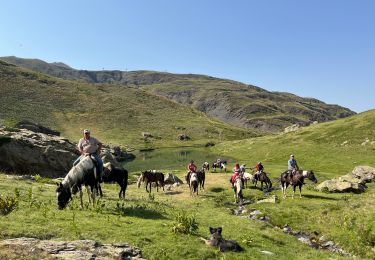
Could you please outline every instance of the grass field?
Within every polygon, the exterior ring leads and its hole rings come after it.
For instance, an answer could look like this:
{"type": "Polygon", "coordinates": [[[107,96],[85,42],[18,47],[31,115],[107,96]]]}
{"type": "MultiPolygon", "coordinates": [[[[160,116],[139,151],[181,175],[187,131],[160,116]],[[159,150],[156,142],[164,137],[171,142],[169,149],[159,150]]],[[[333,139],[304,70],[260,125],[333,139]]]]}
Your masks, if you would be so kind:
{"type": "MultiPolygon", "coordinates": [[[[339,259],[344,257],[337,254],[315,250],[299,242],[295,237],[288,235],[266,223],[246,219],[247,214],[241,217],[232,214],[237,207],[233,202],[233,195],[228,182],[230,174],[207,173],[206,191],[194,198],[190,198],[186,184],[172,191],[155,193],[151,197],[143,189],[137,189],[134,184],[129,186],[125,202],[117,200],[118,187],[111,185],[105,185],[105,196],[95,208],[89,207],[83,210],[78,210],[78,198],[74,200],[70,207],[62,211],[56,210],[55,186],[38,182],[16,181],[7,178],[5,174],[0,175],[0,194],[12,196],[17,188],[20,202],[17,209],[6,216],[0,216],[0,238],[8,238],[21,236],[70,240],[77,239],[93,239],[104,243],[125,241],[142,248],[144,257],[151,259],[210,259],[214,258],[237,259],[262,259],[266,258],[291,259],[339,259]],[[224,238],[237,240],[246,250],[241,253],[231,253],[221,254],[216,249],[208,247],[201,242],[199,236],[208,238],[208,229],[210,227],[222,226],[224,238]],[[185,213],[196,221],[199,229],[193,234],[189,235],[172,233],[172,228],[176,225],[176,215],[185,213]],[[267,256],[261,253],[263,250],[273,252],[275,256],[267,256]]],[[[266,136],[240,141],[224,142],[212,148],[214,154],[231,157],[250,166],[261,159],[272,178],[278,177],[285,168],[290,153],[294,153],[301,168],[314,169],[319,182],[350,172],[357,165],[375,166],[375,145],[361,145],[366,138],[372,139],[374,135],[375,111],[370,111],[349,118],[308,127],[295,132],[276,136],[266,136]]],[[[322,235],[336,243],[346,251],[362,259],[373,259],[375,255],[375,183],[369,183],[366,192],[359,194],[350,193],[330,194],[315,191],[312,183],[308,181],[303,190],[303,198],[291,199],[291,189],[286,200],[282,199],[277,181],[273,180],[275,189],[269,194],[278,196],[277,203],[251,204],[245,205],[248,211],[258,209],[268,216],[272,224],[281,227],[287,224],[297,231],[313,234],[318,238],[322,235]]],[[[267,196],[257,188],[245,189],[245,199],[255,202],[267,196]]],[[[180,168],[173,172],[183,179],[184,170],[180,168]]],[[[193,158],[200,164],[199,158],[193,158]]]]}
{"type": "MultiPolygon", "coordinates": [[[[59,239],[63,240],[92,239],[103,243],[128,242],[141,248],[145,259],[210,259],[215,258],[234,259],[263,259],[268,257],[260,252],[269,251],[275,254],[272,258],[285,259],[326,259],[330,257],[334,259],[341,259],[339,255],[313,249],[299,242],[293,237],[264,223],[233,215],[231,210],[237,208],[233,203],[233,196],[228,184],[229,174],[209,174],[207,177],[206,191],[201,193],[198,197],[190,198],[187,186],[183,185],[172,191],[155,193],[149,197],[144,189],[137,189],[134,184],[129,186],[127,193],[127,198],[124,202],[116,199],[118,187],[114,185],[104,185],[105,191],[105,196],[94,209],[90,205],[82,211],[78,209],[78,196],[74,199],[72,204],[66,209],[61,211],[57,210],[54,185],[42,183],[10,180],[4,174],[0,174],[0,188],[2,195],[6,194],[14,196],[14,190],[18,189],[20,203],[17,209],[6,216],[0,216],[0,238],[19,237],[23,236],[44,239],[59,239]],[[223,226],[223,234],[226,239],[235,239],[245,248],[245,252],[220,254],[217,249],[208,247],[200,241],[199,237],[208,237],[208,230],[210,226],[214,227],[223,226]],[[194,217],[198,224],[198,229],[195,234],[189,235],[172,233],[172,227],[176,226],[175,215],[186,211],[188,216],[194,217]]],[[[265,214],[269,215],[275,211],[285,215],[291,214],[292,208],[296,209],[297,213],[311,201],[312,196],[301,200],[295,200],[295,204],[290,200],[272,205],[247,205],[248,209],[261,209],[265,214]]],[[[338,206],[349,203],[338,196],[324,194],[318,199],[322,204],[338,206]]],[[[263,197],[262,191],[248,188],[245,192],[246,197],[254,199],[263,197]]],[[[274,213],[270,219],[278,224],[284,224],[283,219],[274,219],[274,213]]],[[[309,222],[295,229],[310,229],[309,222]]],[[[0,254],[6,255],[6,249],[1,249],[0,254]]],[[[313,196],[314,192],[307,191],[306,195],[313,196]]],[[[177,173],[181,178],[183,173],[177,173]]],[[[84,198],[87,202],[86,193],[84,198]]]]}

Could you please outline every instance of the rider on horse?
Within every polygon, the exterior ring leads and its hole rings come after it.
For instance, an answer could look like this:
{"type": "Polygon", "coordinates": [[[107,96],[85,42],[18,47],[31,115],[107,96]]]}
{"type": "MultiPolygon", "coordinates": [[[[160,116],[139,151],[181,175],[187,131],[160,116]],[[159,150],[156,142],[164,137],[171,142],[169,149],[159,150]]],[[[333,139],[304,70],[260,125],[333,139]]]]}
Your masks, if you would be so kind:
{"type": "Polygon", "coordinates": [[[232,184],[232,188],[234,189],[234,185],[235,179],[241,177],[241,174],[240,176],[241,172],[240,167],[238,163],[236,163],[234,168],[233,170],[234,172],[230,179],[230,183],[232,184]]]}
{"type": "Polygon", "coordinates": [[[299,168],[296,160],[295,159],[293,154],[291,155],[290,156],[290,160],[288,160],[288,168],[289,176],[292,178],[294,174],[298,169],[299,171],[299,168]]]}

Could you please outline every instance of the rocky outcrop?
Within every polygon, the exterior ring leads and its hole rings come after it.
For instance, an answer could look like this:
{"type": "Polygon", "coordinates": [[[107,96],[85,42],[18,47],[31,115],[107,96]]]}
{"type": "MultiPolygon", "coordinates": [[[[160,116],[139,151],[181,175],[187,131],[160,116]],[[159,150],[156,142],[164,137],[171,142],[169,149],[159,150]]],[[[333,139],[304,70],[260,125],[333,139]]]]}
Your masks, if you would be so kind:
{"type": "Polygon", "coordinates": [[[188,135],[184,134],[179,134],[177,137],[178,140],[183,141],[187,141],[191,139],[188,135]]]}
{"type": "Polygon", "coordinates": [[[179,186],[179,185],[183,184],[183,181],[180,179],[175,175],[171,173],[166,173],[164,179],[164,183],[167,184],[179,186]]]}
{"type": "Polygon", "coordinates": [[[91,240],[65,241],[43,240],[32,238],[17,238],[13,239],[9,239],[0,241],[0,252],[3,250],[7,250],[7,257],[14,259],[30,258],[34,259],[142,259],[141,250],[126,243],[116,244],[103,244],[103,245],[91,240]]]}
{"type": "Polygon", "coordinates": [[[350,174],[344,175],[340,177],[325,181],[318,185],[316,189],[320,191],[331,192],[363,192],[367,188],[365,184],[375,180],[375,168],[370,167],[366,166],[357,166],[350,174]]]}
{"type": "Polygon", "coordinates": [[[5,128],[0,128],[0,168],[5,171],[20,174],[39,174],[43,177],[64,177],[72,166],[73,161],[78,157],[76,146],[64,138],[58,136],[54,136],[42,133],[38,133],[24,129],[13,129],[10,131],[5,128]]]}
{"type": "Polygon", "coordinates": [[[17,128],[23,129],[27,129],[34,132],[38,133],[42,133],[51,135],[60,136],[60,132],[53,130],[43,126],[37,124],[29,121],[28,120],[25,120],[18,122],[16,125],[17,128]]]}
{"type": "Polygon", "coordinates": [[[134,160],[135,158],[134,154],[125,151],[119,146],[113,146],[110,150],[110,151],[115,158],[118,162],[134,160]]]}

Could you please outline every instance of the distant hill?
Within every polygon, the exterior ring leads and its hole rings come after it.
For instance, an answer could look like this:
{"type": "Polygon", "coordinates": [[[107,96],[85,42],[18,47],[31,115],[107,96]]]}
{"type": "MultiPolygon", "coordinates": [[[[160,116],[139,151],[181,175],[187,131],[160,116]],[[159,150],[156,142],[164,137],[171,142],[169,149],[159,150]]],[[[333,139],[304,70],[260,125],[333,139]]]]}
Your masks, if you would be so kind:
{"type": "Polygon", "coordinates": [[[209,118],[205,114],[135,87],[105,84],[93,84],[84,82],[64,80],[22,68],[0,61],[0,124],[11,126],[20,121],[25,119],[60,131],[62,136],[67,137],[73,141],[78,141],[82,134],[82,129],[91,127],[93,135],[99,138],[106,143],[125,145],[136,148],[204,144],[209,141],[216,142],[226,140],[241,139],[255,136],[254,131],[238,128],[222,122],[209,118]],[[191,141],[181,141],[177,138],[181,133],[190,137],[191,141]],[[143,137],[142,132],[148,133],[153,136],[143,137]]]}
{"type": "Polygon", "coordinates": [[[221,79],[202,75],[186,74],[177,74],[148,71],[132,71],[128,72],[115,70],[111,71],[97,71],[75,70],[64,64],[62,67],[60,63],[48,63],[35,59],[23,59],[15,57],[2,57],[0,59],[10,63],[61,78],[72,80],[79,80],[92,83],[103,83],[118,84],[140,88],[182,104],[187,105],[220,120],[237,126],[255,129],[265,132],[276,132],[292,124],[298,123],[302,125],[307,125],[314,121],[324,122],[352,115],[356,113],[339,105],[330,105],[313,98],[303,98],[289,93],[271,92],[261,88],[226,79],[221,79]]]}

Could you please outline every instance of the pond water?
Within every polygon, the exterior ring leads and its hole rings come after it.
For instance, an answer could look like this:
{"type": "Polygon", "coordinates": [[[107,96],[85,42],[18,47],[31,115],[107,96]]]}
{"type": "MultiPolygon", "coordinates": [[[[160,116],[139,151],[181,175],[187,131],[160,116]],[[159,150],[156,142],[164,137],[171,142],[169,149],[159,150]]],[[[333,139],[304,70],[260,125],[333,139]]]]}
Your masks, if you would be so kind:
{"type": "Polygon", "coordinates": [[[210,163],[210,165],[219,158],[223,159],[228,161],[229,166],[229,170],[234,162],[234,159],[226,157],[224,158],[219,155],[210,152],[209,148],[185,147],[181,148],[165,148],[157,149],[149,151],[136,151],[132,153],[137,157],[132,161],[123,163],[124,168],[130,172],[134,172],[152,169],[160,169],[169,171],[176,170],[181,170],[186,169],[189,163],[193,159],[198,168],[201,168],[202,164],[206,161],[210,163]]]}

